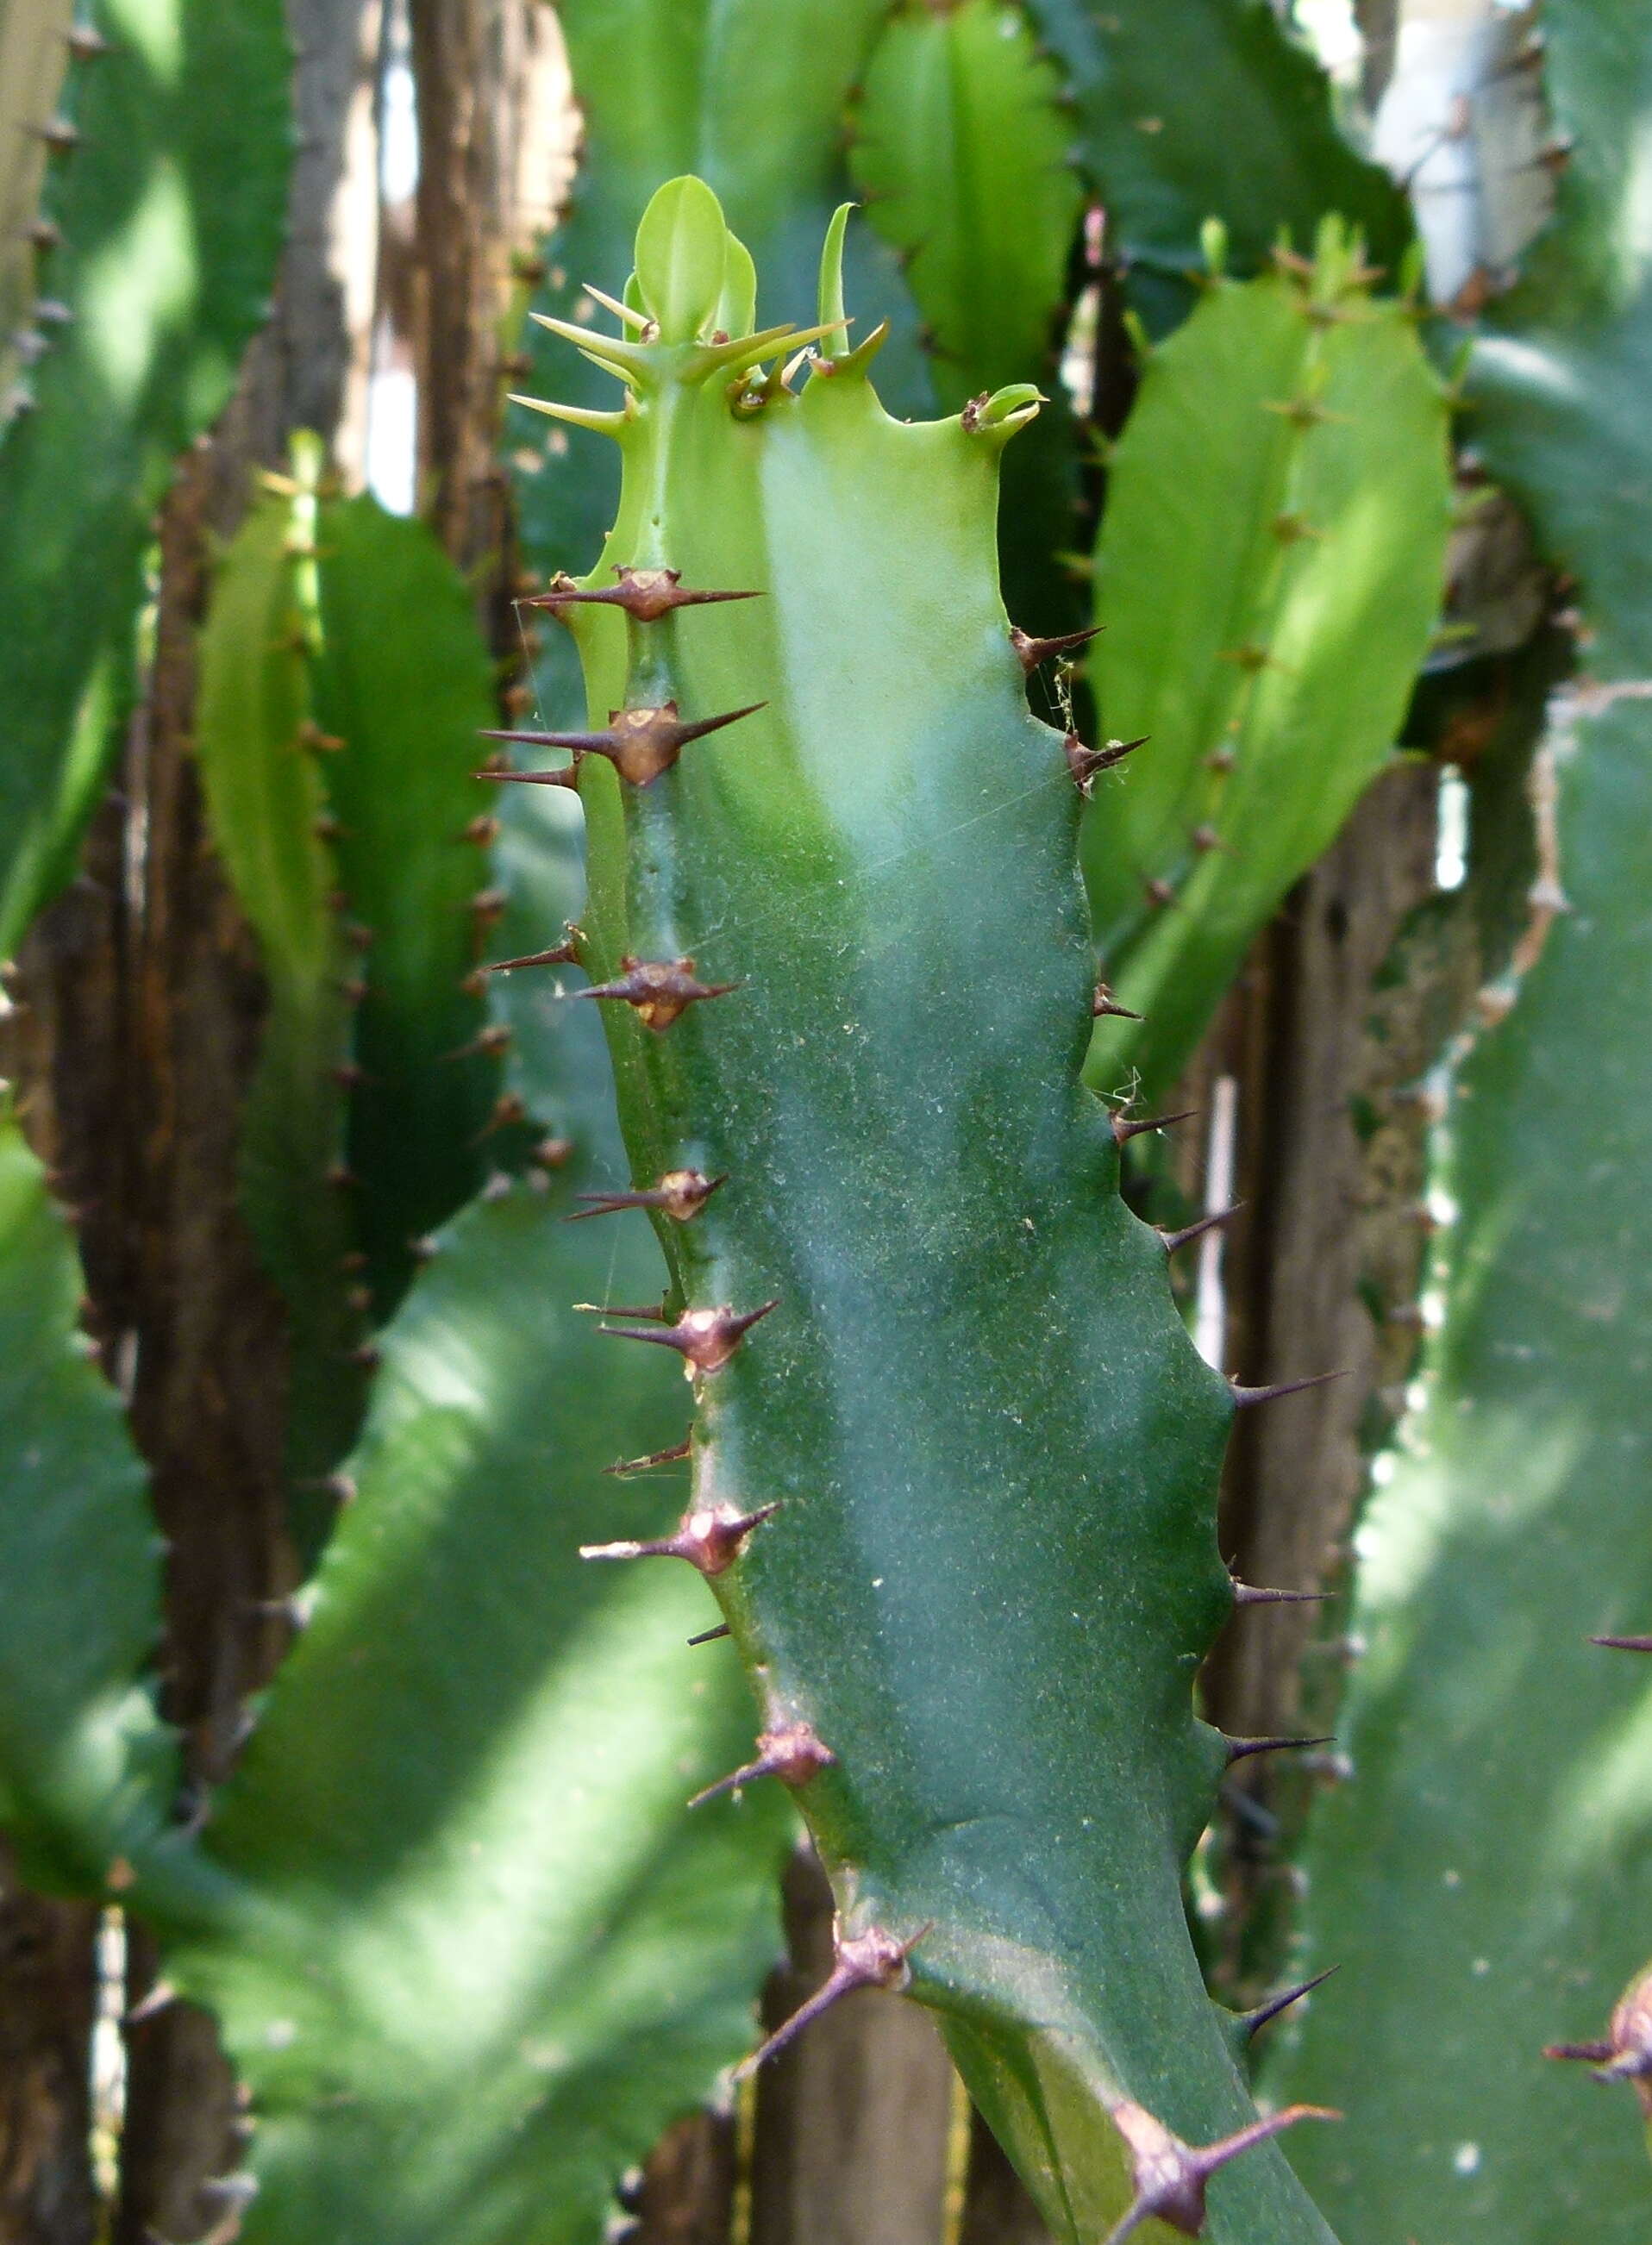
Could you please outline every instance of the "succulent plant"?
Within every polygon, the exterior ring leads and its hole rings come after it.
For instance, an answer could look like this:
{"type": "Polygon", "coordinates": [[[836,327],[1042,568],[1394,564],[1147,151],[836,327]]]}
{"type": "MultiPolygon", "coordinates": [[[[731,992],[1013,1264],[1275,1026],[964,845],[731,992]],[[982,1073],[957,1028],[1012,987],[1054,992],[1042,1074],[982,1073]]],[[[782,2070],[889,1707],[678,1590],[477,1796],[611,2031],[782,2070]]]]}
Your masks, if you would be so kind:
{"type": "Polygon", "coordinates": [[[374,1346],[371,1335],[404,1292],[425,1239],[479,1189],[491,1168],[519,1165],[527,1145],[521,1101],[502,1085],[509,1027],[489,1014],[485,964],[506,899],[490,869],[498,827],[478,765],[478,737],[496,714],[492,663],[476,627],[467,588],[423,525],[391,517],[369,495],[345,501],[328,494],[314,442],[298,442],[292,478],[274,478],[217,565],[203,635],[195,743],[209,832],[256,940],[268,993],[258,1072],[241,1123],[242,1201],[266,1265],[288,1304],[294,1380],[289,1459],[300,1543],[312,1557],[334,1509],[328,1480],[354,1437],[374,1346]]]}
{"type": "Polygon", "coordinates": [[[1096,637],[1084,660],[1105,734],[1152,743],[1114,779],[1097,781],[1085,818],[1082,851],[1107,981],[1118,1008],[1098,1022],[1089,1077],[1106,1093],[1135,1083],[1147,1101],[1162,1101],[1259,931],[1294,883],[1330,844],[1369,783],[1391,760],[1413,684],[1438,624],[1451,507],[1446,398],[1422,350],[1410,306],[1374,297],[1362,246],[1334,216],[1322,222],[1311,261],[1281,252],[1270,273],[1242,284],[1226,277],[1223,230],[1208,229],[1206,293],[1190,318],[1150,356],[1135,408],[1112,454],[1108,500],[1096,553],[1096,637]]]}
{"type": "MultiPolygon", "coordinates": [[[[32,22],[40,67],[6,71],[6,99],[33,106],[28,118],[4,117],[8,166],[22,140],[48,151],[42,200],[17,217],[37,234],[38,293],[17,391],[25,406],[0,443],[0,707],[5,712],[9,750],[0,767],[0,951],[9,955],[38,906],[68,876],[130,695],[141,549],[175,454],[212,419],[229,394],[243,346],[266,315],[282,239],[290,151],[289,47],[279,0],[253,0],[228,10],[207,0],[119,0],[70,28],[71,10],[30,5],[5,10],[6,62],[32,22]],[[56,109],[43,107],[52,48],[67,30],[71,74],[56,109]]],[[[9,190],[6,261],[15,254],[9,190]]]]}
{"type": "MultiPolygon", "coordinates": [[[[164,1349],[165,1312],[83,1306],[71,1220],[24,1137],[37,1083],[0,1118],[0,1812],[24,1878],[131,1914],[162,1976],[128,2035],[176,1995],[211,2006],[248,2104],[246,2166],[210,2183],[250,2245],[595,2245],[629,2164],[683,2112],[717,2106],[849,1991],[898,1990],[924,2004],[1064,2245],[1179,2234],[1256,2245],[1451,2236],[1456,2245],[1625,2244],[1643,2228],[1649,2066],[1643,1537],[1645,811],[1647,309],[1634,212],[1647,89],[1646,0],[1548,0],[1545,70],[1571,154],[1555,235],[1479,329],[1465,383],[1479,456],[1527,505],[1591,635],[1535,768],[1536,841],[1512,946],[1445,1072],[1438,1327],[1395,1468],[1360,1529],[1346,1782],[1313,1812],[1299,1916],[1307,1964],[1347,1964],[1343,1999],[1295,2008],[1316,1975],[1237,2015],[1204,1987],[1183,1879],[1226,1769],[1318,1740],[1227,1736],[1199,1718],[1200,1663],[1234,1608],[1303,1594],[1235,1584],[1217,1548],[1216,1488],[1233,1414],[1305,1383],[1241,1388],[1199,1359],[1167,1285],[1178,1246],[1120,1199],[1119,1172],[1260,929],[1389,757],[1436,621],[1447,524],[1448,405],[1410,288],[1404,197],[1339,136],[1325,78],[1258,0],[561,0],[584,140],[571,209],[513,284],[543,315],[506,425],[527,665],[505,693],[465,582],[424,527],[336,489],[306,439],[210,571],[193,736],[208,836],[258,946],[260,1068],[241,1116],[241,1207],[289,1308],[291,1551],[257,1627],[292,1633],[227,1783],[193,1766],[153,1672],[165,1577],[138,1455],[77,1324],[164,1349]],[[833,1968],[766,2039],[751,2030],[794,1803],[833,1884],[833,1968]],[[1274,2062],[1252,2101],[1250,2038],[1286,2010],[1274,2062]]],[[[275,0],[103,0],[95,29],[40,0],[0,8],[0,321],[13,416],[0,434],[0,946],[61,880],[140,676],[139,555],[173,456],[226,397],[275,274],[287,159],[286,36],[275,0]]],[[[1470,905],[1496,954],[1511,774],[1494,755],[1477,778],[1470,905]]]]}
{"type": "Polygon", "coordinates": [[[1637,1976],[1652,1940],[1644,1670],[1588,1638],[1635,1639],[1652,1618],[1643,1510],[1650,1455],[1643,1380],[1652,1324],[1641,1212],[1652,1143],[1640,1054],[1652,952],[1641,849],[1651,802],[1644,416],[1616,410],[1652,367],[1652,302],[1642,271],[1615,255],[1651,92],[1644,8],[1554,4],[1544,14],[1549,92],[1578,155],[1561,183],[1559,220],[1518,291],[1487,315],[1467,370],[1482,456],[1527,504],[1545,550],[1574,575],[1587,674],[1560,689],[1532,777],[1533,817],[1511,958],[1493,967],[1442,1092],[1439,1184],[1449,1211],[1435,1281],[1440,1322],[1424,1355],[1424,1397],[1360,1531],[1352,1628],[1363,1645],[1342,1720],[1351,1777],[1319,1807],[1306,1849],[1305,1953],[1359,1977],[1358,2028],[1329,2005],[1309,2018],[1275,2080],[1309,2079],[1350,2112],[1336,2153],[1304,2149],[1314,2185],[1354,2241],[1448,2224],[1462,2245],[1580,2235],[1624,2242],[1645,2233],[1649,2181],[1633,2105],[1546,2064],[1545,2046],[1595,2047],[1603,2067],[1634,2076],[1643,2026],[1637,1976]]]}
{"type": "Polygon", "coordinates": [[[1227,1740],[1192,1718],[1193,1671],[1234,1593],[1214,1550],[1213,1483],[1238,1394],[1198,1360],[1170,1301],[1165,1243],[1118,1198],[1118,1139],[1128,1132],[1078,1082],[1095,978],[1077,876],[1074,745],[1028,712],[1025,679],[1044,651],[1014,641],[996,591],[994,527],[998,457],[1038,401],[1012,387],[928,425],[892,421],[870,383],[878,338],[846,339],[840,264],[846,211],[828,233],[814,327],[759,327],[751,261],[706,186],[689,177],[662,187],[643,216],[615,334],[571,338],[624,384],[617,407],[542,409],[618,442],[623,477],[617,523],[588,578],[558,577],[537,602],[573,629],[587,673],[588,725],[518,736],[534,752],[571,751],[588,827],[591,897],[574,946],[608,1021],[633,1187],[660,1229],[671,1281],[657,1306],[608,1306],[615,1345],[673,1351],[689,1378],[690,1500],[675,1535],[597,1545],[593,1560],[676,1556],[710,1584],[758,1692],[760,1737],[738,1781],[765,1770],[793,1790],[834,1882],[838,1966],[823,1992],[751,2064],[848,1987],[907,1987],[937,2010],[963,2074],[1064,2238],[1163,2219],[1212,2235],[1323,2236],[1270,2140],[1295,2112],[1258,2126],[1237,2065],[1247,2029],[1206,1997],[1184,1923],[1177,1875],[1226,1763],[1283,1740],[1227,1740]]]}
{"type": "Polygon", "coordinates": [[[48,1890],[99,1890],[117,1862],[138,1855],[165,1825],[173,1748],[140,1676],[155,1638],[160,1549],[146,1505],[145,1471],[126,1433],[119,1399],[96,1367],[77,1321],[82,1279],[71,1231],[9,1105],[0,1117],[0,1393],[5,1432],[6,1495],[0,1510],[0,1563],[9,1589],[0,1605],[0,1816],[25,1879],[48,1890]]]}

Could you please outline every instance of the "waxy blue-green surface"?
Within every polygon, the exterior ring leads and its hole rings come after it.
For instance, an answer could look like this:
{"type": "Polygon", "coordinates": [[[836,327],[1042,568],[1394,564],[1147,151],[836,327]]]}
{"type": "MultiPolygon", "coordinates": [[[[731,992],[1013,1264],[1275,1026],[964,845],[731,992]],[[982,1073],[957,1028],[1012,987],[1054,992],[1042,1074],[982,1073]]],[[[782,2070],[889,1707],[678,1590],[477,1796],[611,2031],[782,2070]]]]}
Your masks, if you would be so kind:
{"type": "MultiPolygon", "coordinates": [[[[1130,2195],[1107,2104],[1127,2094],[1200,2142],[1249,2116],[1227,2030],[1203,1991],[1181,1911],[1179,1870],[1207,1811],[1223,1748],[1190,1714],[1193,1672],[1229,1598],[1214,1545],[1213,1492],[1232,1403],[1189,1344],[1171,1303],[1160,1242],[1123,1207],[1108,1118],[1078,1081],[1090,1022],[1091,951],[1075,858],[1078,804],[1057,735],[1031,718],[997,591],[994,535],[998,453],[1025,404],[979,430],[888,419],[860,365],[843,363],[740,418],[692,342],[718,322],[727,252],[719,210],[700,182],[680,180],[656,197],[638,240],[638,294],[663,333],[638,356],[620,517],[592,583],[620,563],[680,568],[689,587],[759,590],[763,597],[633,627],[613,610],[573,610],[595,720],[675,695],[691,718],[763,699],[761,713],[696,744],[649,791],[627,793],[595,757],[582,766],[592,883],[586,961],[601,981],[629,951],[741,985],[656,1037],[610,1005],[622,1118],[638,1183],[678,1163],[730,1177],[701,1217],[667,1242],[682,1290],[696,1306],[779,1304],[698,1397],[696,1496],[782,1507],[717,1587],[769,1713],[807,1718],[838,1759],[802,1795],[848,1927],[915,1936],[915,1991],[940,2009],[962,2067],[1064,2238],[1094,2240],[1130,2195]]],[[[1212,2185],[1211,2235],[1248,2242],[1325,2237],[1275,2147],[1247,2156],[1212,2185]]]]}

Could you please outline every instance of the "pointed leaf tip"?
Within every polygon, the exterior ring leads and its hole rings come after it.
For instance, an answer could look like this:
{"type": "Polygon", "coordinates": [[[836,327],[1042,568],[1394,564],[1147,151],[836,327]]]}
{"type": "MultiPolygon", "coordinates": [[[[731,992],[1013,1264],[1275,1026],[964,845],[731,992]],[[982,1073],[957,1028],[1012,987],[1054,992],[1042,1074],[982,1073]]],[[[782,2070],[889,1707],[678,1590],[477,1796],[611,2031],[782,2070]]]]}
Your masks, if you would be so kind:
{"type": "Polygon", "coordinates": [[[818,322],[828,338],[824,356],[835,359],[844,356],[847,349],[846,334],[834,346],[829,339],[831,330],[846,326],[842,266],[847,223],[854,205],[846,201],[837,207],[827,227],[822,248],[818,286],[818,322]]]}
{"type": "Polygon", "coordinates": [[[653,195],[638,226],[635,254],[637,286],[644,306],[657,323],[663,343],[692,343],[711,323],[722,296],[727,258],[728,231],[720,203],[709,185],[691,173],[667,181],[653,195]]]}

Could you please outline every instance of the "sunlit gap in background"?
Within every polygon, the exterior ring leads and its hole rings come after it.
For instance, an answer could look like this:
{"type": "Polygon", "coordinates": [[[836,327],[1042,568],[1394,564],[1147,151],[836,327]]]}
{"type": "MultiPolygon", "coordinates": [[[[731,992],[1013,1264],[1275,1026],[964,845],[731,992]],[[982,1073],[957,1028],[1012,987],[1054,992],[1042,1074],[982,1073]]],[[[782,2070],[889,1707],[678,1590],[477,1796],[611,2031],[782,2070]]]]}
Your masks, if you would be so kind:
{"type": "MultiPolygon", "coordinates": [[[[377,313],[367,395],[364,471],[367,486],[388,511],[404,516],[413,513],[417,497],[417,382],[408,338],[397,334],[386,310],[377,313]]],[[[411,235],[413,203],[420,173],[416,93],[407,11],[404,3],[387,8],[383,63],[378,93],[379,191],[383,234],[411,235]]]]}

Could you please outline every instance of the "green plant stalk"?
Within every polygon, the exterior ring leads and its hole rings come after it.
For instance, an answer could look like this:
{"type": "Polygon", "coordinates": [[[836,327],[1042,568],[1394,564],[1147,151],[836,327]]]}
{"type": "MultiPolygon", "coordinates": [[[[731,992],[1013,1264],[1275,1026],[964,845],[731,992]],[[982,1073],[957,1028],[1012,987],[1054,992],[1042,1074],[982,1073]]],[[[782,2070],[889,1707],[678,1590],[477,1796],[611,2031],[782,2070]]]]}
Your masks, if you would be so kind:
{"type": "Polygon", "coordinates": [[[345,1141],[354,954],[344,937],[309,687],[316,620],[315,497],[301,491],[296,499],[266,492],[219,561],[201,641],[194,742],[212,839],[256,939],[268,994],[258,1065],[242,1116],[240,1155],[241,1203],[263,1262],[287,1304],[290,1347],[287,1459],[301,1541],[312,1549],[332,1510],[323,1483],[355,1434],[364,1390],[364,1317],[350,1299],[356,1229],[345,1141]]]}
{"type": "Polygon", "coordinates": [[[850,169],[856,188],[868,198],[870,225],[901,254],[935,356],[933,379],[939,404],[955,411],[976,391],[1023,378],[1044,361],[1065,292],[1067,262],[1084,192],[1068,157],[1071,132],[1055,105],[1061,84],[1054,65],[1037,52],[1024,15],[1002,0],[967,0],[947,12],[910,3],[896,8],[869,57],[855,111],[850,169]]]}
{"type": "Polygon", "coordinates": [[[1057,360],[1067,323],[1068,268],[1085,193],[1071,157],[1071,120],[1058,105],[1062,85],[1054,64],[1037,50],[1025,15],[1003,0],[975,0],[942,10],[912,0],[895,9],[867,60],[854,114],[850,175],[866,200],[870,227],[898,252],[921,319],[935,403],[947,410],[1012,382],[1036,380],[1045,393],[1045,408],[1004,457],[999,554],[1007,594],[1023,623],[1044,634],[1071,629],[1083,621],[1084,588],[1069,565],[1078,534],[1079,446],[1057,360]]]}
{"type": "Polygon", "coordinates": [[[1360,229],[1376,262],[1397,275],[1411,232],[1404,197],[1377,166],[1358,159],[1336,128],[1326,74],[1264,0],[1120,0],[1104,8],[1092,0],[1027,0],[1032,22],[1064,71],[1074,103],[1077,146],[1107,210],[1111,247],[1135,275],[1159,284],[1156,303],[1186,309],[1186,285],[1200,265],[1200,230],[1213,215],[1230,230],[1236,269],[1252,273],[1267,263],[1282,233],[1297,249],[1307,249],[1323,218],[1333,211],[1360,229]]]}
{"type": "Polygon", "coordinates": [[[9,1106],[0,1109],[0,1817],[24,1877],[38,1887],[94,1893],[117,1887],[165,1822],[176,1777],[175,1746],[140,1678],[160,1631],[160,1548],[145,1497],[145,1471],[123,1425],[119,1399],[99,1372],[77,1319],[84,1282],[72,1235],[9,1106]]]}
{"type": "Polygon", "coordinates": [[[32,327],[40,268],[54,243],[38,207],[51,145],[42,131],[58,118],[61,92],[71,55],[67,37],[74,14],[69,0],[8,0],[0,10],[0,444],[18,412],[28,410],[27,366],[44,336],[32,327]]]}
{"type": "Polygon", "coordinates": [[[1335,2151],[1304,2144],[1305,2170],[1351,2239],[1422,2234],[1445,2217],[1462,2245],[1526,2245],[1570,2234],[1621,2245],[1644,2235],[1649,2200],[1644,2154],[1628,2098],[1562,2079],[1544,2046],[1600,2033],[1652,1930],[1644,1677],[1632,1659],[1591,1646],[1591,1634],[1636,1630],[1652,1611],[1643,1493],[1652,1464],[1642,1372],[1652,1338],[1652,1288],[1631,1227],[1652,1148],[1641,1023],[1652,955],[1642,856],[1649,804],[1646,718],[1628,703],[1584,722],[1561,772],[1558,812],[1567,912],[1553,919],[1507,1020],[1482,1036],[1454,1087],[1444,1184],[1456,1201],[1441,1272],[1444,1323],[1425,1361],[1426,1401],[1361,1528],[1353,1635],[1363,1649],[1341,1726],[1352,1773],[1315,1810],[1306,1855],[1305,1963],[1340,1965],[1359,1991],[1356,2010],[1316,2006],[1269,2085],[1308,2079],[1351,2115],[1335,2151]]]}
{"type": "MultiPolygon", "coordinates": [[[[186,1865],[155,1865],[139,1893],[161,1921],[167,1978],[215,2009],[255,2113],[242,2237],[282,2245],[346,2234],[358,2245],[597,2245],[618,2180],[674,2119],[701,2104],[749,2040],[752,1998],[776,1950],[777,1872],[789,1835],[783,1803],[753,1795],[742,1814],[683,1828],[682,1802],[741,1751],[750,1721],[738,1667],[683,1641],[704,1625],[704,1601],[686,1571],[581,1569],[572,1548],[582,1536],[661,1533],[681,1504],[681,1468],[615,1478],[601,1469],[672,1442],[682,1384],[657,1351],[619,1359],[573,1299],[658,1297],[664,1272],[643,1218],[564,1222],[623,1171],[595,1008],[566,1003],[525,973],[494,986],[515,1034],[506,1061],[513,1087],[561,1143],[554,1171],[488,1191],[447,1227],[388,1328],[365,1433],[344,1468],[357,1492],[294,1612],[303,1630],[266,1698],[244,1764],[186,1865]]],[[[522,789],[500,845],[506,945],[578,914],[581,884],[560,795],[522,789]]]]}
{"type": "MultiPolygon", "coordinates": [[[[608,424],[624,463],[621,511],[595,573],[558,596],[586,667],[591,723],[579,770],[592,881],[581,955],[607,1015],[636,1189],[683,1170],[725,1180],[682,1223],[659,1217],[674,1279],[662,1323],[609,1322],[683,1351],[691,1385],[693,1503],[674,1546],[708,1572],[758,1692],[766,1764],[792,1780],[838,1897],[839,1986],[903,1980],[937,2010],[964,2074],[1064,2239],[1087,2241],[1171,2206],[1132,2193],[1156,2125],[1197,2146],[1254,2121],[1235,2058],[1245,2030],[1205,1996],[1183,1917],[1179,1876],[1233,1746],[1191,1715],[1193,1675],[1233,1596],[1214,1546],[1213,1490],[1234,1398],[1194,1353],[1171,1303],[1162,1241],[1118,1200],[1115,1131],[1078,1079],[1090,1018],[1091,948],[1074,861],[1078,800],[1060,736],[1032,719],[997,591],[994,538],[998,454],[1037,401],[1012,390],[963,417],[916,426],[890,420],[839,335],[840,219],[828,240],[819,303],[829,345],[799,394],[736,372],[762,346],[710,346],[744,263],[706,187],[686,180],[662,189],[642,221],[631,296],[658,325],[658,341],[589,340],[630,392],[608,424]],[[697,608],[615,569],[680,571],[683,589],[758,595],[697,608]],[[762,705],[704,737],[680,740],[668,703],[697,724],[762,705]]],[[[1277,2148],[1244,2140],[1209,2161],[1211,2235],[1254,2242],[1325,2238],[1277,2148]]],[[[1180,2146],[1169,2163],[1191,2192],[1166,2219],[1199,2228],[1205,2173],[1180,2146]]]]}
{"type": "Polygon", "coordinates": [[[309,666],[315,722],[326,745],[316,762],[333,832],[331,851],[358,951],[351,973],[354,1013],[345,1160],[357,1182],[353,1212],[374,1320],[381,1322],[407,1285],[420,1240],[465,1204],[512,1142],[493,1126],[501,1073],[476,967],[491,953],[495,909],[490,790],[475,777],[478,733],[496,717],[492,660],[477,628],[471,593],[425,525],[391,515],[367,495],[342,502],[323,498],[316,511],[316,644],[309,666]]]}
{"type": "MultiPolygon", "coordinates": [[[[581,167],[567,212],[544,246],[544,274],[531,299],[536,312],[579,322],[592,315],[584,286],[625,271],[637,213],[661,182],[691,166],[709,178],[766,273],[773,316],[806,322],[812,305],[819,240],[833,209],[848,190],[843,149],[845,111],[887,10],[884,0],[565,0],[559,11],[585,128],[581,167]]],[[[507,415],[505,436],[524,560],[542,574],[588,561],[602,546],[618,499],[617,466],[602,447],[581,445],[521,408],[507,415]]],[[[894,410],[917,414],[933,408],[929,364],[918,340],[918,319],[891,249],[863,229],[851,268],[865,328],[893,322],[886,359],[894,410]]],[[[563,339],[530,325],[523,341],[531,368],[522,387],[594,409],[604,404],[608,380],[563,339]]],[[[574,722],[582,702],[577,666],[561,634],[552,634],[534,668],[552,722],[574,722]]]]}
{"type": "Polygon", "coordinates": [[[1312,268],[1287,264],[1247,284],[1223,277],[1220,233],[1208,238],[1215,265],[1194,315],[1151,356],[1133,411],[1115,449],[1096,559],[1096,624],[1088,670],[1105,732],[1148,744],[1116,774],[1097,779],[1084,821],[1083,854],[1106,980],[1127,1012],[1099,1021],[1087,1073],[1096,1089],[1165,1097],[1263,924],[1336,835],[1370,780],[1387,763],[1441,607],[1451,499],[1445,394],[1423,354],[1408,308],[1372,299],[1358,241],[1334,218],[1321,227],[1312,268]]]}
{"type": "Polygon", "coordinates": [[[48,322],[37,312],[27,384],[31,402],[0,444],[0,957],[10,953],[37,908],[67,877],[118,732],[97,717],[109,681],[120,694],[130,670],[142,549],[175,458],[228,398],[245,344],[266,316],[282,233],[290,145],[290,58],[280,0],[99,0],[95,43],[84,43],[64,103],[67,132],[53,137],[41,213],[58,234],[37,275],[42,298],[58,309],[48,322]]]}

